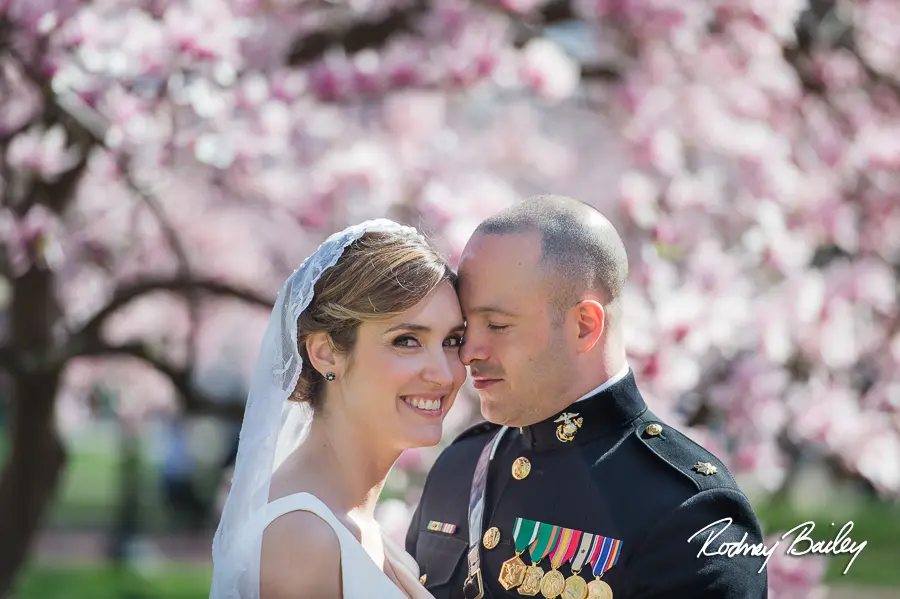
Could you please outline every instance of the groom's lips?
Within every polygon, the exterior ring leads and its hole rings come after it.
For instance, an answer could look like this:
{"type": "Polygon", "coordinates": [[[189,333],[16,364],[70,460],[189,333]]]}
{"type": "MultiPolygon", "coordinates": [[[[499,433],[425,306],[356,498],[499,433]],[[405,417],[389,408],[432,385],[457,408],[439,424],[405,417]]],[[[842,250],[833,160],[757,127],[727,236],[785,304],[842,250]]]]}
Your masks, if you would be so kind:
{"type": "Polygon", "coordinates": [[[473,381],[473,387],[477,390],[481,390],[489,387],[503,379],[481,378],[475,378],[473,381]]]}

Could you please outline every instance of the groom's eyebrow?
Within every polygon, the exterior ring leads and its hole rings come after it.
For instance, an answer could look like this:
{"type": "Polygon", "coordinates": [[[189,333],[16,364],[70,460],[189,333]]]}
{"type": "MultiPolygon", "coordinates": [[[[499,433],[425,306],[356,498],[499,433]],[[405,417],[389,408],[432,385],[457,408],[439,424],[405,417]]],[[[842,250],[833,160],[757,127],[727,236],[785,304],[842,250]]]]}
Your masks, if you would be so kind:
{"type": "Polygon", "coordinates": [[[513,313],[494,305],[490,305],[486,306],[482,306],[471,309],[466,313],[469,315],[486,315],[495,314],[510,317],[516,317],[516,314],[513,313]]]}

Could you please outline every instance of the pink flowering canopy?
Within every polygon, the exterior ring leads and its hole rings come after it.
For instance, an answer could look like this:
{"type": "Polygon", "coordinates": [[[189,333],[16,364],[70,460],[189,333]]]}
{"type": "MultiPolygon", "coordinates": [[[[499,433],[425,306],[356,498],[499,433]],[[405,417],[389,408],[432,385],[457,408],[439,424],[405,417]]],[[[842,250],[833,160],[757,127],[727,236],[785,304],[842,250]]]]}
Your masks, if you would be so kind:
{"type": "MultiPolygon", "coordinates": [[[[883,496],[900,496],[900,315],[897,304],[900,243],[900,6],[895,0],[365,0],[354,1],[246,0],[0,0],[0,195],[1,264],[10,282],[36,264],[53,271],[62,309],[58,329],[71,334],[59,410],[75,420],[94,382],[130,389],[118,408],[135,420],[190,394],[189,409],[209,404],[195,398],[240,395],[241,377],[249,371],[271,299],[284,277],[330,232],[360,219],[387,215],[420,225],[454,258],[479,220],[528,194],[543,191],[569,194],[598,206],[620,227],[633,262],[627,304],[630,362],[651,405],[713,451],[755,489],[773,493],[788,482],[802,450],[818,452],[842,474],[861,478],[883,496]],[[194,302],[188,289],[200,289],[214,298],[194,302]]],[[[433,456],[428,453],[404,459],[409,474],[425,471],[433,456]]],[[[458,428],[478,415],[470,405],[450,420],[458,428]]]]}

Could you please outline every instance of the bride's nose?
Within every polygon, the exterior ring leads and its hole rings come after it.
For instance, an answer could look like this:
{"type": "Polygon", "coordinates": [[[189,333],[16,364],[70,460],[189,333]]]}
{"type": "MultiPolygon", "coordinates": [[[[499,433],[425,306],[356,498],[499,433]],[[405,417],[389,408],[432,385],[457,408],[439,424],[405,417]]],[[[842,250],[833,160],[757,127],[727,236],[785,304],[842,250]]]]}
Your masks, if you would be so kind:
{"type": "Polygon", "coordinates": [[[441,352],[445,355],[435,356],[425,367],[423,373],[423,378],[427,381],[436,385],[444,387],[448,387],[452,385],[454,380],[450,359],[459,359],[454,356],[448,356],[445,352],[441,352]]]}

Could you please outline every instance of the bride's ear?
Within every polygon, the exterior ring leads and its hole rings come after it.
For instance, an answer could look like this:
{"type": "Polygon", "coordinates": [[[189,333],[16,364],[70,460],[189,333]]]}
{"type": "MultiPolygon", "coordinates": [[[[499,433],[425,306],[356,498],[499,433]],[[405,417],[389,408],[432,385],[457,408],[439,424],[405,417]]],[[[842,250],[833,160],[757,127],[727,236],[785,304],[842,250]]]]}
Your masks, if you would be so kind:
{"type": "Polygon", "coordinates": [[[308,336],[305,342],[306,351],[314,368],[324,376],[328,372],[337,372],[339,366],[337,353],[327,333],[321,332],[316,332],[308,336]]]}

